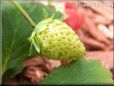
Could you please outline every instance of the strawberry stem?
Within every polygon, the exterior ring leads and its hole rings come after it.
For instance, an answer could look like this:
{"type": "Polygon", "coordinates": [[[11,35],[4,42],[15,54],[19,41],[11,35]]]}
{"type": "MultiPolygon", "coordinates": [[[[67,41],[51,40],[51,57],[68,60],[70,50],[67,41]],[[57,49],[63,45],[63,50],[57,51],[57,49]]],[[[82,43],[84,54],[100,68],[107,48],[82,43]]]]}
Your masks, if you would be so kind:
{"type": "Polygon", "coordinates": [[[20,3],[15,2],[17,1],[12,1],[12,2],[22,14],[30,25],[31,25],[34,29],[36,25],[35,23],[27,13],[19,4],[20,3]]]}

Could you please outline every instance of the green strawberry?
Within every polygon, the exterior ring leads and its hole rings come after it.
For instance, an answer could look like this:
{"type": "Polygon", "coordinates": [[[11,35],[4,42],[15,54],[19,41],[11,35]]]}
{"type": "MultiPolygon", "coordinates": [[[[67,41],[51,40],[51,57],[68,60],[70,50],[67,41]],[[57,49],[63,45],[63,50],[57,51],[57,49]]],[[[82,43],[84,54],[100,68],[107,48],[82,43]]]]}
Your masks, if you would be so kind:
{"type": "Polygon", "coordinates": [[[51,18],[44,20],[39,23],[34,30],[30,38],[31,44],[32,45],[34,46],[37,52],[41,54],[41,55],[46,57],[50,59],[61,60],[77,60],[79,58],[83,57],[83,56],[85,52],[85,48],[83,44],[79,39],[75,32],[67,25],[61,21],[54,19],[51,18]]]}

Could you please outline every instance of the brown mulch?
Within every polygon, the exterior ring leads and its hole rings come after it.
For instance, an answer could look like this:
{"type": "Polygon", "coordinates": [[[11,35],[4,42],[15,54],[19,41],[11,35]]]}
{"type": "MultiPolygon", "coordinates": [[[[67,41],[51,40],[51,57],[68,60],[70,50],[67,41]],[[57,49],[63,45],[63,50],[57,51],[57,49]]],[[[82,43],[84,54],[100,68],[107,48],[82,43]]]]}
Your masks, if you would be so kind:
{"type": "Polygon", "coordinates": [[[37,56],[39,57],[35,57],[26,61],[24,65],[24,69],[21,71],[22,72],[18,74],[4,82],[2,83],[6,85],[7,85],[11,84],[9,85],[24,85],[28,84],[31,85],[40,84],[43,79],[44,81],[44,79],[48,74],[61,65],[61,62],[60,61],[52,60],[48,60],[48,59],[41,56],[37,56]]]}

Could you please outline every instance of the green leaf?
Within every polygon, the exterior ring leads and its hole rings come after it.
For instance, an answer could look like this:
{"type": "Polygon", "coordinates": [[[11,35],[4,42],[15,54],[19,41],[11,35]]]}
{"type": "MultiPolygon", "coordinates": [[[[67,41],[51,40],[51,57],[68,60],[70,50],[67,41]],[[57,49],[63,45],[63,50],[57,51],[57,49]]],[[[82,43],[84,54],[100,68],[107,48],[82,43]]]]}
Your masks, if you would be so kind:
{"type": "Polygon", "coordinates": [[[54,19],[55,18],[56,19],[63,20],[63,16],[62,18],[63,14],[59,11],[56,11],[54,19]]]}
{"type": "MultiPolygon", "coordinates": [[[[32,28],[21,14],[12,3],[7,2],[3,2],[2,13],[2,20],[3,20],[2,24],[3,28],[2,33],[3,34],[2,37],[2,45],[3,43],[2,48],[2,73],[3,79],[6,79],[12,75],[18,73],[23,68],[22,65],[26,59],[28,59],[32,57],[28,57],[29,50],[30,46],[30,43],[28,39],[30,37],[33,30],[33,28],[32,28]]],[[[39,3],[20,3],[20,4],[30,16],[33,20],[36,23],[40,22],[44,17],[43,13],[43,9],[45,8],[49,10],[48,7],[45,6],[39,3]]],[[[50,17],[50,15],[47,16],[50,17]]],[[[51,12],[50,14],[52,14],[51,12]]]]}
{"type": "Polygon", "coordinates": [[[28,52],[30,44],[29,43],[27,38],[29,37],[32,31],[32,29],[21,15],[13,5],[7,2],[5,2],[4,4],[3,2],[2,16],[3,14],[2,18],[3,22],[2,23],[3,28],[2,31],[3,35],[2,40],[3,38],[2,43],[3,45],[2,52],[3,50],[2,55],[3,53],[2,58],[2,71],[3,79],[4,79],[11,76],[11,74],[13,74],[20,70],[22,68],[21,66],[24,61],[24,60],[28,58],[28,52]]]}
{"type": "Polygon", "coordinates": [[[68,84],[112,84],[113,82],[111,73],[101,65],[99,61],[94,60],[90,60],[80,59],[78,61],[70,63],[70,64],[67,65],[69,66],[62,66],[56,69],[50,74],[48,75],[42,83],[43,84],[65,84],[63,85],[68,84]]]}

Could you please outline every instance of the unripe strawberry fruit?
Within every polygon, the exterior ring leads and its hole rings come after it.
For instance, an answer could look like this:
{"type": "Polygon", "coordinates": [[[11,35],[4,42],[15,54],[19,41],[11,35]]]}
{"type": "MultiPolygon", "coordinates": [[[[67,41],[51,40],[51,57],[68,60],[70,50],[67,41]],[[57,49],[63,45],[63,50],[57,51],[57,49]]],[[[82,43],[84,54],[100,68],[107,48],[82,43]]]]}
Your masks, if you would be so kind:
{"type": "Polygon", "coordinates": [[[50,18],[42,21],[37,25],[30,38],[31,43],[32,43],[35,48],[37,52],[46,57],[50,59],[61,60],[77,60],[79,58],[83,57],[83,56],[85,52],[85,48],[83,44],[79,39],[75,32],[67,25],[61,21],[54,19],[50,18]]]}

